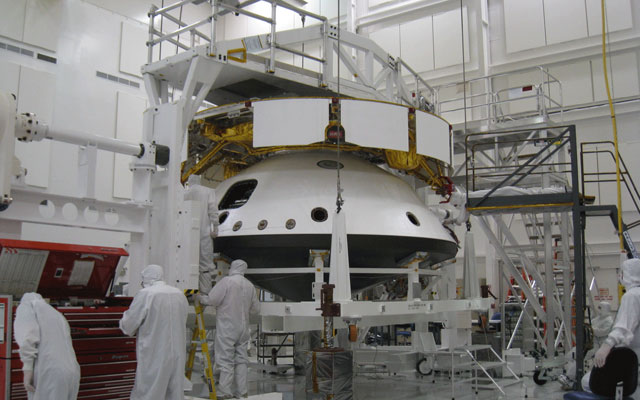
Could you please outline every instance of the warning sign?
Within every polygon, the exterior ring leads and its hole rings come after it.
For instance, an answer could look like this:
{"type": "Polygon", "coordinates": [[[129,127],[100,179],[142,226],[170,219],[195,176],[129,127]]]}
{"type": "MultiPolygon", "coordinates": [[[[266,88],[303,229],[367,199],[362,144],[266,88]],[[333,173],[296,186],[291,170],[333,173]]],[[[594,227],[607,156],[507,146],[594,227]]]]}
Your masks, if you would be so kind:
{"type": "Polygon", "coordinates": [[[609,301],[613,300],[613,297],[610,295],[609,290],[608,288],[599,288],[599,293],[595,298],[596,301],[609,301]]]}

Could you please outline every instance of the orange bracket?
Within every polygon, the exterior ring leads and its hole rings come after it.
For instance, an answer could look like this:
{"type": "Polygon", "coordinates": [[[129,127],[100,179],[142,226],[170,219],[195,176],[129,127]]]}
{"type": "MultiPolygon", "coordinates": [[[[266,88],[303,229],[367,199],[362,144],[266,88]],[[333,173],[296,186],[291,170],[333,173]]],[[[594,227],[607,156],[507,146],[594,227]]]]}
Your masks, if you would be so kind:
{"type": "Polygon", "coordinates": [[[227,59],[242,63],[246,63],[247,57],[247,52],[246,48],[239,48],[235,49],[231,49],[227,51],[227,59]],[[231,54],[240,54],[242,58],[234,56],[231,54]]]}

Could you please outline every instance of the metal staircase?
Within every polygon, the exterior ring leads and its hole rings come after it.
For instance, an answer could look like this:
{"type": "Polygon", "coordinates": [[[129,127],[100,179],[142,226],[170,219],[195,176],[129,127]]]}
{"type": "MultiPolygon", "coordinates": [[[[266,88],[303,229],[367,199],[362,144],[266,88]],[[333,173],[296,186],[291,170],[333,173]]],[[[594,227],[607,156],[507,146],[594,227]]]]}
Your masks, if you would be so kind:
{"type": "MultiPolygon", "coordinates": [[[[581,181],[581,192],[586,195],[587,191],[595,186],[599,193],[601,184],[616,183],[615,158],[615,147],[613,141],[596,141],[594,142],[583,142],[580,146],[580,156],[582,168],[581,181]],[[600,171],[601,163],[610,167],[600,171]],[[613,170],[609,169],[613,163],[613,170]]],[[[640,193],[623,158],[619,154],[620,166],[620,179],[634,206],[636,212],[640,215],[640,193]]],[[[615,205],[593,205],[586,208],[586,216],[603,216],[610,217],[614,227],[618,232],[618,211],[615,205]]],[[[623,222],[622,230],[624,241],[625,250],[636,258],[640,258],[637,250],[629,234],[630,230],[640,225],[640,218],[628,224],[623,222]]]]}
{"type": "Polygon", "coordinates": [[[452,399],[455,399],[456,392],[455,389],[456,385],[463,383],[470,383],[475,393],[482,389],[491,390],[497,389],[504,395],[505,393],[504,388],[512,385],[519,384],[521,381],[517,375],[509,366],[507,362],[496,353],[490,345],[477,344],[479,345],[469,345],[457,347],[453,349],[445,349],[427,353],[435,356],[441,362],[448,359],[448,366],[434,367],[434,369],[449,373],[451,380],[451,393],[452,399]],[[504,375],[506,370],[508,377],[498,378],[497,376],[504,375]]]}

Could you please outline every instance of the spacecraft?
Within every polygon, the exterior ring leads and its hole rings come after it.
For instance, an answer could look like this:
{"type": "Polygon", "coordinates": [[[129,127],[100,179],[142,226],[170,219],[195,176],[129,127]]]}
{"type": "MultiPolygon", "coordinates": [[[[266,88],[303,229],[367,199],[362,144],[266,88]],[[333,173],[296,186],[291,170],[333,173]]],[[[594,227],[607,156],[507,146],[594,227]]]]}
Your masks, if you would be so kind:
{"type": "MultiPolygon", "coordinates": [[[[185,164],[185,172],[198,173],[212,165],[224,165],[226,178],[216,189],[219,213],[218,234],[214,241],[214,250],[233,259],[241,258],[247,261],[250,269],[279,269],[278,273],[248,273],[247,277],[258,286],[286,299],[296,301],[311,300],[313,273],[286,273],[286,269],[310,267],[310,250],[329,250],[331,246],[332,218],[336,209],[337,177],[339,172],[346,223],[350,268],[397,268],[400,261],[420,251],[428,254],[425,263],[431,265],[455,257],[457,250],[457,242],[436,216],[417,195],[413,187],[394,172],[409,173],[433,185],[449,167],[441,161],[421,155],[418,150],[430,147],[426,137],[433,125],[421,124],[422,118],[439,118],[427,113],[396,104],[364,101],[354,106],[348,104],[359,100],[313,99],[315,111],[310,111],[309,103],[300,105],[300,99],[275,100],[241,104],[231,110],[226,106],[197,117],[190,131],[190,163],[185,164]],[[356,133],[362,118],[400,122],[391,127],[382,122],[368,125],[366,135],[356,133]],[[350,113],[371,105],[384,111],[355,116],[350,113]],[[390,149],[367,140],[386,134],[390,149]],[[388,138],[389,131],[398,138],[397,144],[388,138]],[[375,132],[378,124],[383,132],[375,132]],[[288,122],[283,124],[285,114],[288,122]]],[[[351,273],[351,289],[355,292],[389,279],[394,275],[351,273]]],[[[446,123],[445,137],[447,147],[449,130],[446,123]]]]}

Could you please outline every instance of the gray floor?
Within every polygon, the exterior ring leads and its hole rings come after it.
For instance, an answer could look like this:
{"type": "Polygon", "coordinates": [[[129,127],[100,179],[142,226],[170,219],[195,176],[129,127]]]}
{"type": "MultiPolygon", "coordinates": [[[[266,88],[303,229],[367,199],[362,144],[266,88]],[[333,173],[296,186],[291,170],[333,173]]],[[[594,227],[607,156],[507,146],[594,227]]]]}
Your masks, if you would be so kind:
{"type": "MultiPolygon", "coordinates": [[[[388,399],[413,399],[417,400],[428,399],[432,400],[445,399],[452,400],[450,380],[445,376],[438,376],[434,379],[430,377],[418,378],[412,372],[405,375],[389,376],[385,374],[370,374],[366,376],[355,376],[353,385],[354,389],[353,400],[388,399]]],[[[512,399],[555,400],[562,399],[565,392],[560,388],[559,382],[549,382],[543,386],[536,385],[530,377],[524,377],[521,384],[515,385],[505,388],[505,396],[497,390],[480,390],[476,396],[470,385],[462,383],[455,386],[454,398],[458,400],[475,399],[512,399]]],[[[291,372],[285,375],[274,375],[250,371],[249,382],[249,395],[276,392],[283,393],[283,400],[307,399],[305,388],[305,378],[301,376],[296,376],[291,372]]],[[[206,397],[207,393],[205,388],[200,384],[194,383],[193,396],[206,397]]]]}

